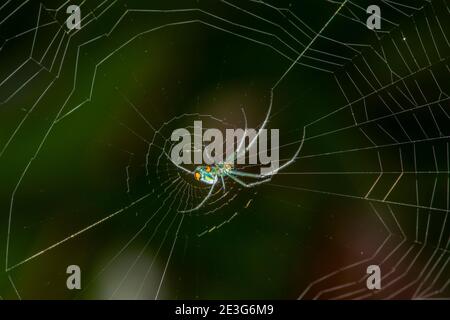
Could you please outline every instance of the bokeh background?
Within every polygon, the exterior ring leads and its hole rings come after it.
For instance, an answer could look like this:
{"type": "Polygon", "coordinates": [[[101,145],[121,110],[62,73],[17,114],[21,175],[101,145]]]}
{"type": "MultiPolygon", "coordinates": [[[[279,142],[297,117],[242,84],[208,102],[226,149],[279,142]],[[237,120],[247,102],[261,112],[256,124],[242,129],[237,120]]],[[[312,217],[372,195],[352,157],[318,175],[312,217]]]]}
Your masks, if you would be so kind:
{"type": "MultiPolygon", "coordinates": [[[[449,296],[448,145],[449,141],[448,68],[448,5],[443,1],[352,1],[337,11],[342,2],[318,1],[181,1],[79,1],[83,20],[81,31],[65,29],[66,5],[63,1],[25,1],[22,6],[6,2],[0,9],[0,197],[0,296],[4,299],[151,299],[208,299],[402,298],[449,296]],[[166,138],[174,128],[191,126],[200,117],[208,127],[243,127],[241,108],[245,109],[249,127],[257,128],[266,116],[273,91],[273,102],[269,128],[280,128],[281,159],[292,157],[307,126],[305,143],[297,161],[266,184],[246,190],[230,182],[231,193],[224,199],[194,214],[181,214],[175,209],[185,201],[198,202],[198,198],[186,200],[170,182],[179,174],[153,148],[148,156],[149,144],[155,136],[154,128],[161,128],[166,138]],[[384,20],[380,32],[369,31],[364,24],[367,15],[363,9],[374,2],[381,6],[384,20]],[[366,267],[372,264],[382,265],[384,290],[372,292],[365,287],[366,267]],[[66,267],[75,264],[82,268],[82,291],[66,289],[66,267]],[[306,53],[291,70],[291,65],[306,47],[306,53]],[[289,68],[289,72],[272,92],[272,88],[289,68]],[[363,74],[377,74],[365,83],[363,74]],[[314,39],[328,21],[327,27],[314,39]]],[[[187,177],[183,177],[183,186],[203,187],[187,177]]],[[[161,145],[166,141],[157,134],[155,143],[161,145]]]]}

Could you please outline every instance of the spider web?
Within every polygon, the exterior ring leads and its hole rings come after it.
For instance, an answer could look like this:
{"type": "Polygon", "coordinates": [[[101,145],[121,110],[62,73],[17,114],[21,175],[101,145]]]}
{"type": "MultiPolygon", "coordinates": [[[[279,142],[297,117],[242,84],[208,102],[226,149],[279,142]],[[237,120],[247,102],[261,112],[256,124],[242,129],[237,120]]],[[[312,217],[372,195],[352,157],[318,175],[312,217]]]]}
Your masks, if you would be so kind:
{"type": "MultiPolygon", "coordinates": [[[[190,242],[197,245],[213,234],[224,233],[269,193],[281,190],[286,193],[280,200],[301,207],[308,197],[354,203],[377,223],[379,240],[367,257],[358,260],[351,256],[349,263],[330,263],[297,287],[299,298],[363,299],[368,298],[445,298],[449,295],[450,185],[448,82],[449,67],[448,4],[444,1],[387,1],[376,1],[382,9],[382,29],[370,31],[366,26],[368,1],[320,1],[313,5],[250,1],[224,1],[175,5],[146,5],[131,1],[79,2],[83,15],[80,30],[67,31],[65,24],[67,1],[53,5],[28,0],[18,5],[7,0],[0,8],[1,43],[0,54],[10,62],[1,67],[0,85],[2,121],[0,152],[3,180],[2,197],[5,226],[5,286],[19,298],[27,296],[16,283],[16,275],[24,283],[20,270],[48,263],[71,245],[86,251],[90,243],[84,236],[99,231],[115,223],[131,223],[134,231],[117,242],[101,267],[90,274],[87,290],[106,277],[110,286],[102,297],[154,298],[179,296],[164,291],[171,266],[180,264],[190,242]],[[274,104],[269,124],[290,130],[280,147],[285,162],[300,142],[301,132],[305,128],[304,147],[294,165],[278,173],[272,182],[247,190],[229,180],[226,189],[218,188],[203,209],[188,215],[179,212],[197,206],[209,190],[172,165],[166,156],[173,146],[169,136],[175,128],[191,128],[193,120],[204,119],[204,129],[243,127],[239,108],[206,114],[199,101],[187,112],[169,112],[163,100],[147,109],[133,98],[133,88],[124,81],[113,81],[105,66],[116,66],[119,76],[127,75],[130,62],[146,56],[146,36],[159,35],[169,43],[170,36],[193,25],[235,38],[281,59],[257,102],[264,107],[248,119],[257,127],[269,105],[274,104]],[[101,140],[100,147],[122,159],[112,171],[116,189],[112,192],[123,205],[109,204],[109,196],[95,193],[92,198],[100,204],[90,207],[97,215],[78,221],[80,212],[72,211],[51,191],[38,204],[40,172],[45,166],[59,168],[57,163],[71,164],[58,149],[68,151],[57,139],[59,133],[81,132],[83,120],[91,131],[104,117],[121,130],[122,137],[101,140]],[[280,119],[292,106],[292,93],[298,80],[307,77],[327,80],[337,103],[306,112],[305,119],[280,119]],[[382,289],[372,293],[365,285],[366,269],[369,264],[378,264],[382,271],[382,289]],[[36,226],[55,234],[31,247],[21,239],[37,235],[36,226]],[[104,106],[109,101],[118,105],[89,121],[90,111],[97,105],[104,106]],[[33,217],[26,216],[31,201],[44,212],[33,217]],[[127,47],[143,47],[143,56],[133,57],[127,47]],[[304,7],[316,15],[317,20],[309,19],[304,7]],[[65,207],[63,217],[55,211],[65,207]]],[[[55,181],[53,192],[59,190],[77,195],[64,181],[55,181]]],[[[145,92],[146,82],[133,73],[133,86],[145,92]]]]}

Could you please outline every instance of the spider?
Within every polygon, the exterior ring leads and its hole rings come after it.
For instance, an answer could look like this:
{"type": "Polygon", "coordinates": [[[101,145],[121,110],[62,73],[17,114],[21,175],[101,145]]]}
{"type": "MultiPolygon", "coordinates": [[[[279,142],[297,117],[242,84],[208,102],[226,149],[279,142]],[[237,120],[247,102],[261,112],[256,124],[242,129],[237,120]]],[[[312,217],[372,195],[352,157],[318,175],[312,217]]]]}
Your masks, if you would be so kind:
{"type": "MultiPolygon", "coordinates": [[[[245,139],[242,139],[237,149],[231,157],[224,161],[216,164],[196,167],[194,171],[189,170],[180,165],[174,163],[175,166],[189,174],[193,174],[195,180],[211,186],[208,193],[200,203],[196,207],[180,212],[190,212],[198,210],[206,203],[213,193],[215,187],[219,180],[221,181],[224,192],[226,188],[225,183],[225,178],[227,177],[244,187],[249,188],[270,181],[277,172],[282,169],[293,163],[303,147],[303,143],[305,139],[305,126],[303,129],[303,136],[298,148],[290,160],[279,166],[277,170],[262,174],[257,174],[245,172],[235,169],[233,162],[238,158],[237,154],[243,154],[245,155],[255,142],[260,134],[261,130],[258,133],[246,147],[243,153],[239,152],[242,148],[245,139]],[[258,181],[250,183],[245,182],[239,177],[245,177],[258,179],[258,181]]],[[[261,129],[264,129],[269,119],[272,105],[272,99],[263,124],[261,125],[261,129]]],[[[244,109],[242,109],[245,125],[245,134],[247,131],[247,121],[244,109]]]]}

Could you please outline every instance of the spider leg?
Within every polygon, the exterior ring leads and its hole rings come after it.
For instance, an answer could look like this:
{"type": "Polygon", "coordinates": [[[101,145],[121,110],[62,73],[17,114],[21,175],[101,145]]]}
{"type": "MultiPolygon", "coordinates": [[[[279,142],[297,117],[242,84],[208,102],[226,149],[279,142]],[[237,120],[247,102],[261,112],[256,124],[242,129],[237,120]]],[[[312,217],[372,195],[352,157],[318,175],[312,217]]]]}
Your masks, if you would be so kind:
{"type": "Polygon", "coordinates": [[[188,210],[179,211],[177,212],[183,213],[187,213],[195,211],[201,208],[208,200],[211,196],[212,194],[217,181],[217,179],[211,186],[211,187],[208,193],[205,197],[201,202],[202,203],[198,204],[195,208],[188,209],[188,210]]]}
{"type": "Polygon", "coordinates": [[[229,177],[239,184],[247,188],[250,188],[260,184],[262,184],[271,180],[271,177],[268,178],[263,180],[251,183],[246,183],[240,179],[236,177],[232,174],[231,173],[227,175],[229,176],[229,177]]]}
{"type": "Polygon", "coordinates": [[[306,127],[303,127],[303,132],[302,139],[298,148],[294,154],[291,158],[291,159],[286,162],[277,168],[263,175],[264,177],[269,176],[271,176],[275,174],[279,171],[285,168],[290,165],[295,161],[303,147],[303,146],[305,139],[306,131],[306,127]]]}
{"type": "Polygon", "coordinates": [[[185,168],[179,164],[175,163],[169,155],[165,152],[164,151],[165,156],[169,159],[171,163],[181,170],[189,174],[194,174],[194,171],[191,171],[186,168],[185,168]]]}
{"type": "MultiPolygon", "coordinates": [[[[240,142],[240,143],[237,149],[236,153],[239,153],[240,149],[241,151],[242,145],[243,145],[245,141],[245,137],[247,132],[247,120],[245,111],[243,108],[241,109],[243,114],[245,127],[244,131],[244,135],[240,142]]],[[[234,162],[234,159],[233,160],[234,162]]]]}
{"type": "Polygon", "coordinates": [[[248,151],[258,139],[263,129],[265,129],[266,126],[269,120],[273,103],[273,90],[271,90],[270,97],[270,101],[269,106],[267,111],[266,116],[258,131],[256,135],[250,142],[246,147],[243,154],[245,155],[248,151]]]}
{"type": "Polygon", "coordinates": [[[225,193],[226,189],[225,182],[222,174],[221,176],[220,176],[224,191],[225,193]]]}
{"type": "Polygon", "coordinates": [[[194,171],[191,171],[185,168],[180,165],[173,162],[172,162],[176,167],[180,169],[186,173],[190,174],[194,174],[194,171]]]}

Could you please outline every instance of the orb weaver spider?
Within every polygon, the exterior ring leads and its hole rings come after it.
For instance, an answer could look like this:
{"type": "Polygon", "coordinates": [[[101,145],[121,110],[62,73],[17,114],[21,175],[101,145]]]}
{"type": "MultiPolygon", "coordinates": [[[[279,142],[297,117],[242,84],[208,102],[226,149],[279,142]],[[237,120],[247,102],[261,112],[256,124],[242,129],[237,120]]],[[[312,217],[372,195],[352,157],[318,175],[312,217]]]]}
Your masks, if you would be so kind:
{"type": "Polygon", "coordinates": [[[210,185],[216,183],[219,177],[223,180],[223,177],[229,175],[233,169],[233,165],[229,163],[219,163],[221,164],[211,166],[207,165],[208,166],[199,166],[195,169],[194,174],[195,179],[210,185]]]}
{"type": "MultiPolygon", "coordinates": [[[[250,188],[263,183],[270,181],[277,172],[293,163],[302,149],[305,138],[306,127],[303,127],[303,135],[298,148],[292,157],[275,170],[262,174],[257,174],[245,172],[235,169],[234,162],[240,156],[236,156],[242,148],[245,139],[241,140],[237,149],[232,156],[223,162],[220,162],[216,164],[196,167],[194,171],[191,171],[178,164],[172,162],[175,166],[189,174],[192,174],[196,180],[211,186],[208,193],[196,207],[187,210],[179,211],[185,213],[198,210],[207,202],[213,193],[215,187],[219,180],[221,181],[224,191],[226,190],[225,182],[224,178],[228,177],[243,187],[250,188]],[[245,182],[239,177],[245,177],[258,179],[258,181],[250,183],[245,182]]],[[[259,137],[261,130],[266,127],[271,111],[273,99],[273,95],[272,93],[268,111],[258,133],[245,148],[243,154],[245,155],[259,137]]],[[[244,109],[242,109],[245,125],[245,134],[247,131],[247,121],[244,109]]]]}

